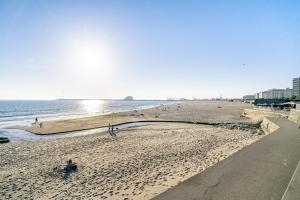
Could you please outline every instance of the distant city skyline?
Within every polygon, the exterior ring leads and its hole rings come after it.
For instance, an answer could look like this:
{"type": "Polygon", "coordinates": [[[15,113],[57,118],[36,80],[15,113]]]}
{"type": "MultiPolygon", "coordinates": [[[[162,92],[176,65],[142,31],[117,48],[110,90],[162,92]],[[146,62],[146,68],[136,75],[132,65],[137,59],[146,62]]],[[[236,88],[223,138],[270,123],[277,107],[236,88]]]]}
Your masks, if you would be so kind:
{"type": "Polygon", "coordinates": [[[293,78],[300,77],[300,22],[300,1],[168,1],[83,1],[69,0],[35,1],[1,0],[0,5],[0,99],[56,99],[60,98],[99,99],[119,99],[130,95],[136,99],[197,98],[240,98],[245,95],[274,88],[292,88],[293,78]]]}
{"type": "Polygon", "coordinates": [[[247,94],[243,96],[243,99],[249,100],[258,99],[266,99],[287,98],[298,97],[300,93],[299,84],[300,77],[298,77],[292,79],[292,87],[280,88],[271,88],[267,90],[262,91],[256,91],[255,93],[251,94],[247,94]]]}

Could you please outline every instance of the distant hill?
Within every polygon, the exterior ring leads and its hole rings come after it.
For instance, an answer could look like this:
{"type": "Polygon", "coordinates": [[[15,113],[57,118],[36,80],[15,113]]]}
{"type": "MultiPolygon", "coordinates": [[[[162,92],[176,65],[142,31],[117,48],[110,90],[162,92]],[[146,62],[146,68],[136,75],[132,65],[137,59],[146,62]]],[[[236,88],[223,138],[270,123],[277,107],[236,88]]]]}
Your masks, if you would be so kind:
{"type": "Polygon", "coordinates": [[[123,99],[125,101],[133,101],[135,99],[131,96],[128,96],[123,99]]]}

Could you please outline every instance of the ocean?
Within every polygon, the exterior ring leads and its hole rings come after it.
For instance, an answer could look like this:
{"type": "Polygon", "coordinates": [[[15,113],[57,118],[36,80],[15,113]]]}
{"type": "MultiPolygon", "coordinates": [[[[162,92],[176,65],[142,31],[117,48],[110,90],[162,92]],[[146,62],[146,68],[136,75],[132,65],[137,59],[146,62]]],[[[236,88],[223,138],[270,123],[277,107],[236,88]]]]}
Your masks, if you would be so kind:
{"type": "Polygon", "coordinates": [[[135,110],[157,106],[163,104],[169,104],[173,101],[150,101],[138,100],[132,101],[110,100],[0,100],[0,137],[12,137],[18,140],[22,139],[26,140],[29,138],[41,138],[41,136],[36,136],[25,131],[6,129],[6,127],[18,125],[29,125],[34,122],[35,118],[37,117],[39,121],[43,121],[52,120],[74,118],[99,115],[125,111],[135,110]]]}

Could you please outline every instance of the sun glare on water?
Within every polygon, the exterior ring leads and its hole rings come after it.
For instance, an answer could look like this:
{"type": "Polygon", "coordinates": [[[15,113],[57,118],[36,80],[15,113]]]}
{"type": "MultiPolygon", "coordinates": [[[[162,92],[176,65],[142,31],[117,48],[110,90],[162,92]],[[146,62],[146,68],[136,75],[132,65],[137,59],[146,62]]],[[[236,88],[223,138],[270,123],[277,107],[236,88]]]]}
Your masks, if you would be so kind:
{"type": "Polygon", "coordinates": [[[93,113],[102,112],[104,109],[104,101],[100,100],[84,100],[80,102],[83,107],[84,110],[88,113],[93,113]]]}

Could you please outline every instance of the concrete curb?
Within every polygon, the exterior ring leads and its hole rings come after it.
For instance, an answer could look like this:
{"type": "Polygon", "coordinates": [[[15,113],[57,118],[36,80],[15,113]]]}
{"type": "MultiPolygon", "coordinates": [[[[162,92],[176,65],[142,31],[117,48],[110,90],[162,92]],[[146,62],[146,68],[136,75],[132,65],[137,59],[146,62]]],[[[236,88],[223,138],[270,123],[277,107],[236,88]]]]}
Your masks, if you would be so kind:
{"type": "Polygon", "coordinates": [[[275,131],[281,127],[279,126],[270,120],[266,117],[265,116],[261,124],[261,126],[262,130],[267,134],[271,133],[275,131]]]}

